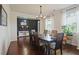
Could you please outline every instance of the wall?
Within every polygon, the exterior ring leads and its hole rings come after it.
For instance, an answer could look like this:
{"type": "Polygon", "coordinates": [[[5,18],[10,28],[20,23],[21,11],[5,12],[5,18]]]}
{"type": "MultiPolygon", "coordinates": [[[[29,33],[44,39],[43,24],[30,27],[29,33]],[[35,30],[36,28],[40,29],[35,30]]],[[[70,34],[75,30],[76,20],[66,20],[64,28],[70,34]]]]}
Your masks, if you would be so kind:
{"type": "Polygon", "coordinates": [[[61,31],[62,19],[62,12],[58,11],[57,11],[55,12],[54,13],[54,30],[55,28],[58,32],[62,32],[61,31]]]}
{"type": "Polygon", "coordinates": [[[40,22],[40,33],[41,35],[44,31],[45,29],[45,19],[41,19],[40,22]]]}
{"type": "Polygon", "coordinates": [[[5,5],[2,5],[5,10],[6,11],[8,16],[7,17],[7,26],[1,26],[0,24],[0,54],[6,54],[9,46],[11,37],[10,34],[10,10],[9,5],[3,4],[5,5]]]}

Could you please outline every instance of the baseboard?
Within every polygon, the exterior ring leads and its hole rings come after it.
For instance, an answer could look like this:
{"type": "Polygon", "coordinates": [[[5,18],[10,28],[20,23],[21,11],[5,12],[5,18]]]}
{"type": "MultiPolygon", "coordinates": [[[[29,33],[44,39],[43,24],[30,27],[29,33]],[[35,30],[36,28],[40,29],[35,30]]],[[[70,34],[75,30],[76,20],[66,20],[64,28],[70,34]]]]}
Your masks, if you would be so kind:
{"type": "Polygon", "coordinates": [[[8,47],[6,54],[7,56],[10,46],[12,41],[11,41],[8,47]]]}

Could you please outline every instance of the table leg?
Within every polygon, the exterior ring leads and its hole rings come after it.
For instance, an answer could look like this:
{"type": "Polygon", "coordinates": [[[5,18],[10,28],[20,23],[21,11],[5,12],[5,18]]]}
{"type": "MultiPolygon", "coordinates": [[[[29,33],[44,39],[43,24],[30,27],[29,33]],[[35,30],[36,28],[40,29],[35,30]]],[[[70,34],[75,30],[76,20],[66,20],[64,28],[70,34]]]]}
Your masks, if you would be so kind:
{"type": "Polygon", "coordinates": [[[47,51],[47,55],[48,55],[52,54],[50,52],[50,44],[48,44],[47,51]]]}

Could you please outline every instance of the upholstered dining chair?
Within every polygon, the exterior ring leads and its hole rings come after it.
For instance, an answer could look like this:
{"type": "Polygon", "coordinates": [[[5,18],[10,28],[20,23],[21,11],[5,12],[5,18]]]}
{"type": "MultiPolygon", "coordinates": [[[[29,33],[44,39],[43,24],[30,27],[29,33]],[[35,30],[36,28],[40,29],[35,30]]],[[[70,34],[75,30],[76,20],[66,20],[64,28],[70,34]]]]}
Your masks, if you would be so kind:
{"type": "Polygon", "coordinates": [[[42,34],[46,34],[44,35],[48,34],[48,30],[44,30],[44,33],[42,34]]]}
{"type": "Polygon", "coordinates": [[[43,40],[42,42],[40,37],[39,39],[38,33],[34,33],[35,45],[36,46],[39,48],[40,51],[42,47],[44,54],[47,52],[46,49],[46,44],[43,40]]]}
{"type": "Polygon", "coordinates": [[[35,39],[34,41],[34,35],[32,34],[28,35],[30,36],[30,43],[32,46],[36,43],[34,43],[35,39]]]}
{"type": "Polygon", "coordinates": [[[56,40],[52,43],[51,43],[50,47],[52,51],[53,49],[55,56],[56,54],[56,50],[60,49],[60,51],[62,56],[62,45],[64,34],[65,33],[58,33],[57,36],[56,40]]]}
{"type": "Polygon", "coordinates": [[[29,33],[30,39],[30,43],[33,47],[35,44],[36,40],[34,39],[34,35],[36,32],[33,28],[29,33]]]}
{"type": "Polygon", "coordinates": [[[52,30],[51,35],[54,37],[56,37],[58,32],[56,31],[58,30],[52,30]]]}
{"type": "Polygon", "coordinates": [[[36,32],[34,33],[34,37],[35,43],[34,41],[35,45],[35,46],[39,46],[39,42],[38,33],[36,32]]]}

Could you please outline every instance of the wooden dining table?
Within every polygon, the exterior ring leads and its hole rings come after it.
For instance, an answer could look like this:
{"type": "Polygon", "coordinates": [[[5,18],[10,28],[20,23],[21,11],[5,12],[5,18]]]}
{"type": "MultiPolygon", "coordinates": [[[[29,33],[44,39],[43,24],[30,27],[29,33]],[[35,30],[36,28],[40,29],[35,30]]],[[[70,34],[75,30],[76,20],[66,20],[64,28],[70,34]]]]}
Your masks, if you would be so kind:
{"type": "Polygon", "coordinates": [[[40,40],[44,42],[45,44],[46,42],[47,50],[47,54],[50,55],[51,54],[50,51],[50,44],[54,42],[55,42],[56,39],[57,38],[49,35],[39,35],[38,38],[39,36],[40,40]]]}

